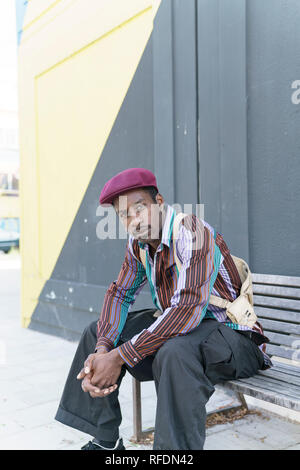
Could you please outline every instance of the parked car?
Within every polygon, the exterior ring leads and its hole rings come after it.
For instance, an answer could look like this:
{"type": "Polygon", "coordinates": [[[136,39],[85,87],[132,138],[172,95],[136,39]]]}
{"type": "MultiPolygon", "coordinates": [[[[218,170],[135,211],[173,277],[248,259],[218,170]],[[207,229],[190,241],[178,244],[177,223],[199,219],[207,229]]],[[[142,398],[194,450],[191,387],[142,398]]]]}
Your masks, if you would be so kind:
{"type": "Polygon", "coordinates": [[[19,219],[15,218],[2,218],[0,221],[0,250],[7,254],[11,249],[13,247],[19,247],[20,238],[19,225],[19,219]]]}

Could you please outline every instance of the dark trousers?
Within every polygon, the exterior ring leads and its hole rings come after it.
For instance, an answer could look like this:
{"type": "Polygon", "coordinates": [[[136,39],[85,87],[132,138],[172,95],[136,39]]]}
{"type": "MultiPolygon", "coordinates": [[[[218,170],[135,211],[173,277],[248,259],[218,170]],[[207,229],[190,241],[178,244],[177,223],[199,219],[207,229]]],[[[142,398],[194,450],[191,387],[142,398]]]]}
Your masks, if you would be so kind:
{"type": "MultiPolygon", "coordinates": [[[[198,327],[186,335],[172,338],[166,341],[155,355],[148,356],[133,368],[124,364],[117,382],[119,386],[126,370],[140,381],[154,380],[157,397],[155,428],[153,449],[160,450],[184,450],[203,449],[205,438],[206,411],[205,406],[215,389],[213,385],[226,380],[252,376],[263,367],[263,356],[257,345],[247,336],[224,325],[213,319],[204,319],[198,327]]],[[[69,373],[55,419],[65,424],[105,441],[115,441],[119,436],[119,428],[122,418],[118,397],[119,387],[112,393],[105,397],[94,398],[82,391],[81,382],[76,377],[88,355],[94,351],[96,340],[96,322],[92,322],[83,332],[69,373]]],[[[148,327],[157,319],[152,316],[156,309],[148,309],[130,312],[120,338],[118,345],[130,339],[143,329],[148,327]]]]}

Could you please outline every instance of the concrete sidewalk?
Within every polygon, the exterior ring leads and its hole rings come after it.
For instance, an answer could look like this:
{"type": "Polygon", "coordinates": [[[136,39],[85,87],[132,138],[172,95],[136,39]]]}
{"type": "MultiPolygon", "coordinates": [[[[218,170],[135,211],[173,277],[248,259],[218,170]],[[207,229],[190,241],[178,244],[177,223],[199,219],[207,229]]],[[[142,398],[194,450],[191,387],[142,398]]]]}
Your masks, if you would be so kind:
{"type": "MultiPolygon", "coordinates": [[[[21,328],[19,295],[20,279],[20,262],[16,253],[6,256],[0,253],[0,390],[0,449],[52,449],[78,449],[89,440],[89,436],[55,421],[54,417],[66,378],[77,344],[52,336],[21,328]]],[[[261,415],[251,414],[232,423],[218,425],[208,428],[205,449],[300,449],[300,423],[291,422],[283,418],[264,411],[261,415]]],[[[126,373],[120,388],[120,400],[123,417],[120,433],[127,449],[152,449],[151,446],[134,445],[129,440],[133,433],[132,420],[132,377],[126,373]]],[[[143,429],[154,427],[156,401],[154,382],[142,383],[143,409],[143,429]]],[[[209,412],[235,402],[235,398],[218,388],[207,406],[209,412]]]]}

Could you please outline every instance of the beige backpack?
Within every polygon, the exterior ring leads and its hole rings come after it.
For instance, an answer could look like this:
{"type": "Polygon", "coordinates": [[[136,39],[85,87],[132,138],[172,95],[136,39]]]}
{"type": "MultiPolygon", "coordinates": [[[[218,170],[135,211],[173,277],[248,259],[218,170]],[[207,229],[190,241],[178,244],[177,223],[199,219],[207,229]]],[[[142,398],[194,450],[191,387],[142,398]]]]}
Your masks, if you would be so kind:
{"type": "MultiPolygon", "coordinates": [[[[257,320],[257,317],[254,311],[253,304],[253,290],[251,273],[247,263],[242,259],[235,256],[231,255],[240,276],[242,284],[240,291],[240,294],[233,302],[211,294],[209,298],[209,304],[222,308],[226,308],[226,312],[229,318],[235,323],[252,328],[257,320]]],[[[176,241],[178,237],[179,227],[181,220],[188,214],[180,213],[175,216],[173,227],[173,240],[174,256],[179,273],[182,266],[176,252],[176,241]]],[[[143,265],[146,269],[146,250],[141,248],[140,249],[140,257],[143,265]]]]}

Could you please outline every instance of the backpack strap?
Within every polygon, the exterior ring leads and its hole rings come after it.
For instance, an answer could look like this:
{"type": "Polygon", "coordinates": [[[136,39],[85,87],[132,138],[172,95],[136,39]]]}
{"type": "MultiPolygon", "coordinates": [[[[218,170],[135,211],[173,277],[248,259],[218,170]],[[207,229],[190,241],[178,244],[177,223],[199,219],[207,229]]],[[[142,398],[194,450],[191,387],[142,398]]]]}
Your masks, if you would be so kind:
{"type": "MultiPolygon", "coordinates": [[[[240,290],[240,295],[247,296],[249,301],[252,306],[253,304],[252,281],[251,277],[251,273],[249,268],[247,264],[244,260],[233,255],[231,255],[241,279],[242,284],[240,290]]],[[[215,306],[228,309],[232,303],[230,301],[211,294],[209,299],[209,303],[215,306]]]]}
{"type": "Polygon", "coordinates": [[[242,259],[235,256],[231,255],[234,261],[241,279],[242,285],[240,291],[240,295],[244,295],[247,296],[249,301],[252,306],[254,305],[253,300],[253,296],[252,275],[248,265],[245,260],[242,259]]]}
{"type": "MultiPolygon", "coordinates": [[[[253,297],[252,278],[250,270],[248,264],[244,260],[233,255],[231,255],[234,262],[238,271],[242,284],[240,289],[240,293],[236,300],[240,297],[246,297],[252,307],[253,305],[253,297]]],[[[209,299],[209,303],[213,305],[222,308],[226,308],[228,312],[228,310],[233,303],[228,300],[219,297],[211,294],[209,299]]]]}

